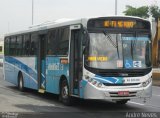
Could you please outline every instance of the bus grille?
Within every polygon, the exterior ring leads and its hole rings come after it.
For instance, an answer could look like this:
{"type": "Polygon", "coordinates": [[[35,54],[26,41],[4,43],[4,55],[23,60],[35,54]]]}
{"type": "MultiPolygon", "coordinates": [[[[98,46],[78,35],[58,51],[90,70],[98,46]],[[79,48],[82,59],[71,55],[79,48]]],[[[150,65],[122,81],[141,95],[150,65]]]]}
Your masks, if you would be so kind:
{"type": "Polygon", "coordinates": [[[130,86],[139,85],[141,83],[129,83],[117,84],[106,83],[102,83],[106,86],[130,86]]]}
{"type": "Polygon", "coordinates": [[[143,76],[147,74],[145,71],[134,71],[122,72],[118,72],[115,71],[111,72],[100,72],[99,74],[100,76],[111,77],[134,77],[143,76]]]}

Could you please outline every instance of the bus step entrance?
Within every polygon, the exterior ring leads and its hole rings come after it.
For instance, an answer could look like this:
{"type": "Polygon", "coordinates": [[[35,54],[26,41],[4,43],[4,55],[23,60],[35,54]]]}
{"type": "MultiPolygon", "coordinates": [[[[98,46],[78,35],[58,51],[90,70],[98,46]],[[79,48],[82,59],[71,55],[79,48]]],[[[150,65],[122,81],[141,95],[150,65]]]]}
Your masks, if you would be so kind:
{"type": "Polygon", "coordinates": [[[38,92],[41,93],[45,93],[45,90],[43,89],[39,89],[38,92]]]}

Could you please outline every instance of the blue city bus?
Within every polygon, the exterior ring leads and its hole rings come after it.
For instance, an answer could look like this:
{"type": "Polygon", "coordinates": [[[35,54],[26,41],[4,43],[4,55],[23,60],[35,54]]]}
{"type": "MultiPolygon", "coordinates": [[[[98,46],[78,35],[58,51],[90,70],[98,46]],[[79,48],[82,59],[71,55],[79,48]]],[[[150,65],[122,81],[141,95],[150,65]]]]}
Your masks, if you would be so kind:
{"type": "Polygon", "coordinates": [[[5,80],[18,86],[19,90],[24,91],[24,88],[28,88],[36,90],[41,93],[49,92],[48,93],[58,94],[60,99],[64,104],[69,105],[71,104],[74,96],[75,97],[86,99],[111,100],[119,104],[124,104],[131,99],[138,98],[146,99],[151,97],[152,77],[151,54],[151,27],[149,21],[136,17],[110,16],[106,17],[86,18],[80,19],[63,21],[59,22],[59,21],[31,28],[25,31],[7,34],[4,40],[4,74],[5,80]]]}

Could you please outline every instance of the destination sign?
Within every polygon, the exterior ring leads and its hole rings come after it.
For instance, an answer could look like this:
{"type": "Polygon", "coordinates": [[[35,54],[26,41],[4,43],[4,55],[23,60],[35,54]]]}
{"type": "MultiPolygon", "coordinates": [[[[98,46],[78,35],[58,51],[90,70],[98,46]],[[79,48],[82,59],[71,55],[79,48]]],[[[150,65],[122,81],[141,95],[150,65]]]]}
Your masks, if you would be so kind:
{"type": "Polygon", "coordinates": [[[136,24],[136,22],[134,21],[111,21],[107,20],[109,21],[104,21],[104,27],[111,28],[133,28],[136,24]]]}
{"type": "Polygon", "coordinates": [[[135,19],[129,18],[116,18],[112,17],[114,18],[102,18],[90,19],[87,24],[87,27],[88,29],[103,28],[102,30],[105,29],[116,29],[114,28],[119,29],[145,29],[150,30],[150,22],[145,20],[139,19],[133,18],[135,19]]]}

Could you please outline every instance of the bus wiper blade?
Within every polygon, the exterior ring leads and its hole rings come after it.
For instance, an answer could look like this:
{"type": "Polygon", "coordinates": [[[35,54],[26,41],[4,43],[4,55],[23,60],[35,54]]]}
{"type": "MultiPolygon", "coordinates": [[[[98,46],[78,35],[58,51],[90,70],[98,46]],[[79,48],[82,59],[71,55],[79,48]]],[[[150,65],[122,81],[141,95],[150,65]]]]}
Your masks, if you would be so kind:
{"type": "Polygon", "coordinates": [[[117,48],[117,46],[113,41],[110,35],[105,32],[104,31],[105,38],[108,38],[106,39],[110,41],[110,42],[113,46],[113,47],[117,48]]]}
{"type": "Polygon", "coordinates": [[[116,44],[114,43],[111,36],[104,31],[105,32],[103,32],[106,37],[110,42],[113,46],[114,47],[118,50],[117,51],[118,58],[120,58],[119,53],[119,49],[118,44],[117,33],[116,36],[116,44]]]}

